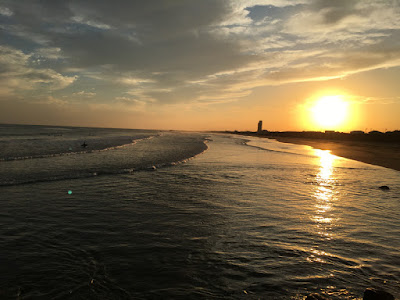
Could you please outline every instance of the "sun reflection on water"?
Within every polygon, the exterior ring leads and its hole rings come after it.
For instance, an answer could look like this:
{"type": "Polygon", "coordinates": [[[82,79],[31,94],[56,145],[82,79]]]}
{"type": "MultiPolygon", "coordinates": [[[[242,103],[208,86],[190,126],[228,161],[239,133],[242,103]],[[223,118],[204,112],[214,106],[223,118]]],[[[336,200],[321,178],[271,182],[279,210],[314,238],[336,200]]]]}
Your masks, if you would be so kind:
{"type": "Polygon", "coordinates": [[[328,239],[332,238],[331,228],[334,218],[331,212],[335,196],[334,186],[336,180],[333,175],[335,161],[337,157],[331,154],[330,151],[314,149],[315,153],[319,158],[319,172],[316,176],[316,187],[313,196],[316,201],[315,206],[315,212],[311,219],[316,223],[318,230],[318,234],[328,239]]]}
{"type": "Polygon", "coordinates": [[[323,150],[315,149],[315,154],[319,156],[320,160],[320,171],[318,175],[317,176],[322,180],[330,181],[333,170],[333,165],[336,158],[336,156],[332,155],[329,150],[323,150]]]}
{"type": "MultiPolygon", "coordinates": [[[[337,218],[335,218],[333,211],[333,206],[337,196],[335,191],[336,181],[334,169],[337,157],[331,154],[330,151],[314,149],[315,153],[319,157],[318,166],[318,172],[315,177],[315,181],[314,190],[312,194],[314,201],[314,207],[313,212],[310,218],[314,222],[315,226],[314,230],[316,234],[325,240],[331,240],[333,237],[333,228],[337,222],[337,218]]],[[[313,263],[326,263],[326,260],[330,255],[323,251],[318,249],[311,249],[310,254],[306,261],[313,263]]]]}

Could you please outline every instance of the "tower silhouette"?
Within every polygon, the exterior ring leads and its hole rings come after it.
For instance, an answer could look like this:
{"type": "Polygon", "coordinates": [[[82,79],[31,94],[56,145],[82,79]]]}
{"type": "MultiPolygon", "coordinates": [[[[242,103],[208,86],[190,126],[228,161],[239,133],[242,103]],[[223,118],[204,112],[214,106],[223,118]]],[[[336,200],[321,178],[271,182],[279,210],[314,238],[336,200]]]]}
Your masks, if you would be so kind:
{"type": "Polygon", "coordinates": [[[258,123],[258,128],[257,132],[260,133],[262,132],[262,121],[261,119],[258,123]]]}

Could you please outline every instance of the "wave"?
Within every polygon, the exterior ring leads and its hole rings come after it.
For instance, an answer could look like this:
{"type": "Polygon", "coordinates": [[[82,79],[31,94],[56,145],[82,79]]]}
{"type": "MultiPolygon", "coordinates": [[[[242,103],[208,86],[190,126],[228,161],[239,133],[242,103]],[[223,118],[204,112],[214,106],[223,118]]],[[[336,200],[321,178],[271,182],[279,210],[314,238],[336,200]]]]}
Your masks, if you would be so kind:
{"type": "MultiPolygon", "coordinates": [[[[173,155],[171,151],[167,153],[155,153],[153,157],[146,158],[139,162],[133,162],[129,167],[129,161],[126,166],[122,166],[124,162],[118,161],[117,165],[97,165],[93,167],[89,166],[84,169],[78,169],[76,168],[68,169],[66,173],[64,170],[50,170],[43,174],[41,169],[36,168],[36,173],[31,171],[28,166],[25,172],[16,175],[20,176],[3,176],[6,178],[2,178],[0,173],[0,186],[11,186],[25,184],[32,184],[42,182],[67,180],[68,179],[80,179],[108,175],[132,174],[136,172],[149,171],[155,171],[159,169],[175,166],[186,162],[194,158],[208,150],[208,139],[204,138],[201,141],[201,145],[197,145],[196,149],[191,149],[179,156],[173,155]]],[[[110,150],[118,150],[125,151],[128,145],[133,147],[140,142],[149,141],[156,137],[161,137],[161,134],[157,136],[153,136],[136,140],[132,143],[90,152],[84,152],[94,154],[104,152],[110,150]]],[[[67,155],[52,155],[43,157],[44,159],[61,158],[69,156],[67,155]]],[[[138,156],[145,156],[145,153],[138,153],[138,156]]],[[[107,159],[107,157],[102,157],[95,160],[107,159]]],[[[124,155],[119,155],[120,160],[124,155]]],[[[125,155],[129,155],[128,151],[125,155]]]]}
{"type": "Polygon", "coordinates": [[[121,148],[125,147],[129,145],[135,144],[138,142],[154,138],[155,137],[162,135],[160,134],[157,135],[149,136],[148,137],[132,139],[130,143],[127,143],[99,149],[93,149],[81,151],[67,152],[54,153],[48,154],[30,155],[26,156],[6,157],[0,158],[0,162],[3,161],[26,160],[31,159],[46,158],[63,156],[67,156],[81,154],[93,153],[107,151],[121,148]]]}
{"type": "Polygon", "coordinates": [[[311,155],[299,153],[286,151],[270,149],[259,146],[253,145],[248,144],[248,142],[252,142],[249,140],[244,140],[242,143],[243,145],[255,148],[261,150],[269,152],[280,153],[288,154],[293,155],[299,156],[306,157],[318,158],[318,156],[311,155]]]}

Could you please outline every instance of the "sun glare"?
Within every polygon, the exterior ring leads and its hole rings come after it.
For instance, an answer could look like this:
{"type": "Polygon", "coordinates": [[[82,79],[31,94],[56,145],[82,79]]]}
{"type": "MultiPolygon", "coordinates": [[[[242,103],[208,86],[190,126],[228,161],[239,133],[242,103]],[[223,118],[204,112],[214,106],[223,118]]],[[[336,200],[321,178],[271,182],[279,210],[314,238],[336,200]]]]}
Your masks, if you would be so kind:
{"type": "Polygon", "coordinates": [[[318,99],[315,103],[311,110],[314,121],[321,129],[325,129],[334,130],[343,125],[347,118],[348,102],[344,101],[342,96],[338,95],[333,96],[324,96],[318,99]]]}

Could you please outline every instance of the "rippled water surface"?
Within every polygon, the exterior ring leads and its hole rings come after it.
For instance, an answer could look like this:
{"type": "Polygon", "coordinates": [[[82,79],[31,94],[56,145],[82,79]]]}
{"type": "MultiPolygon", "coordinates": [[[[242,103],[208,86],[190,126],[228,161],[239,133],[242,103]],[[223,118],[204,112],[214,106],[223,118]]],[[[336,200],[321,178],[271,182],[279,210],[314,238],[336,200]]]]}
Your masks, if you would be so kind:
{"type": "MultiPolygon", "coordinates": [[[[223,135],[187,134],[168,132],[124,132],[123,136],[142,135],[136,143],[103,151],[0,162],[0,179],[4,183],[0,188],[0,298],[24,299],[147,299],[162,298],[301,299],[310,292],[325,293],[335,299],[359,299],[367,286],[380,286],[399,297],[400,273],[400,172],[344,159],[310,147],[279,143],[272,140],[223,135]],[[392,189],[383,192],[377,188],[386,184],[392,189]],[[10,181],[4,170],[10,172],[14,181],[10,181]],[[207,151],[203,142],[206,137],[207,151]]],[[[116,140],[121,136],[113,133],[116,140]]]]}

